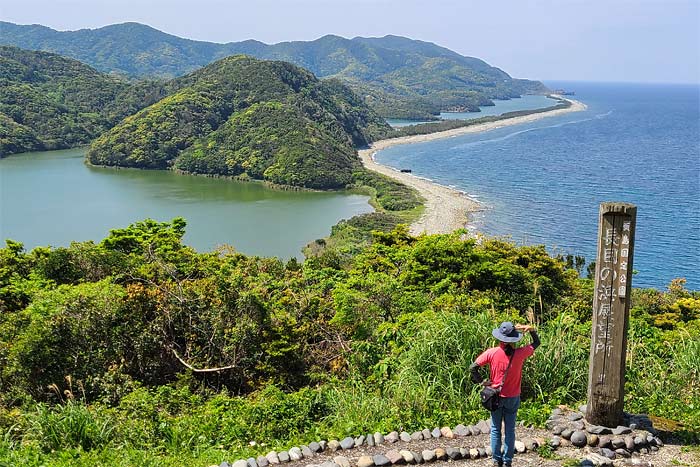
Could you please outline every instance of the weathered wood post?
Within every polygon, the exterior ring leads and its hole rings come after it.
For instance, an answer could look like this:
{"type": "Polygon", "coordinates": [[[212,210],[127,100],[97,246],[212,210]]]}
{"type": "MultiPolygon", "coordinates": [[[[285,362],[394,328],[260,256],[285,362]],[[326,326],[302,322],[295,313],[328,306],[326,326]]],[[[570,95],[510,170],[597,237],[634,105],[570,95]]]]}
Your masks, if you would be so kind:
{"type": "Polygon", "coordinates": [[[586,419],[591,423],[614,428],[622,423],[623,410],[627,338],[636,218],[636,206],[626,203],[605,202],[600,205],[597,255],[592,323],[592,337],[589,363],[588,396],[586,419]]]}

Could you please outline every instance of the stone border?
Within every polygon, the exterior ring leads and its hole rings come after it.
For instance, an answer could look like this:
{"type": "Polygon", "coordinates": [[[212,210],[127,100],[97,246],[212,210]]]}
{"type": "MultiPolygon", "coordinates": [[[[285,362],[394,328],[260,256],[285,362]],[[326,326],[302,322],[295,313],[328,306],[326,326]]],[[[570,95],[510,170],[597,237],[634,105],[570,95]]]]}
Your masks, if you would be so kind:
{"type": "MultiPolygon", "coordinates": [[[[224,461],[217,467],[267,467],[311,458],[325,451],[329,453],[347,451],[362,446],[374,447],[386,444],[390,445],[402,441],[408,443],[417,441],[441,438],[451,439],[490,434],[490,420],[482,420],[474,425],[458,425],[453,429],[447,426],[441,428],[425,429],[411,433],[393,431],[385,435],[379,432],[345,438],[339,441],[335,439],[328,441],[323,440],[291,448],[286,451],[272,451],[265,455],[247,459],[241,459],[231,463],[224,461]]],[[[333,461],[327,461],[321,464],[308,464],[307,467],[381,467],[399,464],[420,464],[443,460],[476,459],[492,457],[491,445],[477,448],[465,446],[440,448],[418,452],[405,449],[401,450],[394,449],[372,456],[362,455],[354,462],[342,455],[335,456],[333,461]]],[[[515,443],[516,451],[521,454],[546,444],[544,439],[526,439],[515,443]]]]}
{"type": "Polygon", "coordinates": [[[554,449],[563,446],[571,446],[582,449],[586,449],[587,453],[582,462],[582,466],[591,466],[612,465],[612,460],[630,458],[637,453],[644,454],[658,451],[663,445],[662,440],[656,436],[656,432],[649,417],[645,415],[624,414],[624,424],[614,428],[594,425],[585,420],[586,406],[582,405],[578,410],[570,410],[559,408],[554,409],[546,424],[546,428],[552,432],[553,436],[549,441],[549,445],[554,449]]]}
{"type": "MultiPolygon", "coordinates": [[[[585,450],[585,455],[581,462],[581,466],[611,466],[614,459],[630,458],[634,455],[659,451],[663,444],[647,415],[625,414],[625,424],[614,428],[594,425],[585,421],[586,406],[581,406],[578,411],[565,408],[555,408],[546,423],[546,427],[554,435],[548,440],[540,438],[515,441],[516,452],[521,454],[546,445],[553,449],[570,446],[585,450]]],[[[482,420],[474,425],[458,425],[453,429],[447,426],[441,428],[425,429],[411,433],[393,431],[385,435],[378,432],[347,438],[316,441],[284,451],[272,451],[256,458],[241,459],[231,463],[224,461],[217,467],[267,467],[312,458],[321,453],[345,452],[363,446],[371,447],[394,444],[400,441],[407,443],[440,438],[453,439],[490,434],[490,420],[482,420]]],[[[404,449],[393,449],[372,456],[364,455],[353,461],[342,455],[335,456],[333,460],[317,464],[310,463],[305,467],[382,467],[400,464],[421,464],[444,460],[477,459],[492,457],[491,446],[477,447],[460,446],[425,450],[420,452],[404,449]]]]}

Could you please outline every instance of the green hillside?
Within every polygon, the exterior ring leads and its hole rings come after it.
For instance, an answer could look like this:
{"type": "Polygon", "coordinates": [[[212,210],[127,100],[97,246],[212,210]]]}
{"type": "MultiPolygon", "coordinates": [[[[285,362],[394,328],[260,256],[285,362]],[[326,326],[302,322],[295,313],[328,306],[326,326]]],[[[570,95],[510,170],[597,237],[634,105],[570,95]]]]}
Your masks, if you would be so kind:
{"type": "Polygon", "coordinates": [[[15,47],[0,46],[0,156],[26,151],[60,149],[86,144],[127,115],[160,98],[162,91],[156,83],[143,82],[137,85],[132,85],[123,80],[105,75],[82,63],[50,53],[23,50],[15,47]]]}
{"type": "Polygon", "coordinates": [[[137,23],[116,24],[97,29],[60,32],[40,25],[20,25],[0,21],[0,43],[32,49],[52,51],[81,60],[104,72],[140,77],[154,76],[173,77],[187,73],[228,55],[245,54],[264,59],[288,61],[309,70],[319,77],[336,77],[348,84],[384,117],[424,118],[443,110],[478,110],[478,106],[491,104],[491,99],[513,97],[528,93],[540,93],[547,90],[540,82],[514,79],[504,72],[476,58],[463,56],[432,43],[394,36],[347,39],[331,35],[307,42],[287,42],[270,45],[252,40],[222,44],[183,39],[137,23]]]}
{"type": "MultiPolygon", "coordinates": [[[[519,421],[542,428],[553,409],[562,404],[575,408],[586,400],[594,281],[580,278],[570,261],[549,256],[544,246],[519,246],[497,239],[465,239],[461,233],[412,237],[404,229],[374,234],[373,242],[340,262],[332,253],[303,262],[245,256],[231,249],[201,254],[182,244],[186,223],[178,217],[171,222],[144,221],[113,230],[102,242],[76,242],[65,248],[24,250],[21,243],[8,241],[0,255],[0,465],[31,467],[168,467],[220,465],[314,442],[395,430],[411,433],[429,427],[472,425],[489,415],[480,405],[479,386],[470,383],[469,365],[484,348],[492,345],[491,331],[500,321],[536,322],[542,344],[524,366],[519,421]]],[[[685,290],[683,279],[675,279],[666,290],[632,289],[624,409],[635,414],[649,414],[666,445],[651,457],[654,465],[697,466],[700,418],[700,292],[685,290]],[[671,444],[686,462],[661,463],[672,455],[671,444]]],[[[548,449],[549,431],[542,449],[517,456],[518,465],[579,466],[582,451],[548,449]]],[[[453,445],[479,446],[474,438],[446,440],[453,445]]],[[[486,459],[465,461],[448,465],[485,465],[486,459]]],[[[352,451],[332,452],[328,448],[323,455],[357,456],[352,451]]],[[[385,443],[380,452],[404,445],[385,443]]],[[[519,440],[528,429],[517,426],[519,440]]]]}
{"type": "Polygon", "coordinates": [[[92,164],[153,169],[174,168],[188,172],[246,177],[289,185],[313,188],[341,188],[350,183],[353,170],[360,166],[353,146],[366,144],[389,130],[383,120],[366,107],[352,91],[336,81],[320,81],[309,72],[288,63],[273,61],[261,61],[247,56],[231,56],[167,84],[172,93],[158,102],[129,117],[94,141],[88,153],[88,159],[92,164]]]}

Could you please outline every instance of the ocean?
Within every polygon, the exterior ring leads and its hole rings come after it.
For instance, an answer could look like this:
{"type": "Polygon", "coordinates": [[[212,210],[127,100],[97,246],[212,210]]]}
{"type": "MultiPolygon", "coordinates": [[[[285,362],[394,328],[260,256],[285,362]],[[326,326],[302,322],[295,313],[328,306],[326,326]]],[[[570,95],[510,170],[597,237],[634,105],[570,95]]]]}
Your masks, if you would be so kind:
{"type": "Polygon", "coordinates": [[[599,203],[606,201],[622,201],[638,205],[633,286],[664,289],[673,278],[685,277],[689,289],[700,290],[700,88],[696,85],[664,85],[617,83],[546,82],[549,87],[576,91],[574,98],[588,105],[587,110],[476,134],[389,148],[378,153],[376,161],[396,168],[411,169],[414,174],[462,190],[483,204],[486,209],[475,217],[471,228],[491,236],[508,236],[518,244],[545,244],[551,253],[584,255],[589,262],[595,259],[599,203]]]}

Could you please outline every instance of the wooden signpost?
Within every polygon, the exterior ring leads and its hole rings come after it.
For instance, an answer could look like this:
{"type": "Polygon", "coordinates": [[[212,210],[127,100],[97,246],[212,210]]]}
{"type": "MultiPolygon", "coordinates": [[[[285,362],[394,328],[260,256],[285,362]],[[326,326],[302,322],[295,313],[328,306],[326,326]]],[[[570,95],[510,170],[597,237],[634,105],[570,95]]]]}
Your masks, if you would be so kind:
{"type": "Polygon", "coordinates": [[[610,427],[616,427],[622,423],[623,411],[627,335],[628,327],[636,217],[636,206],[629,203],[601,203],[599,214],[598,244],[593,305],[592,328],[592,338],[589,365],[587,419],[590,423],[610,427]]]}

